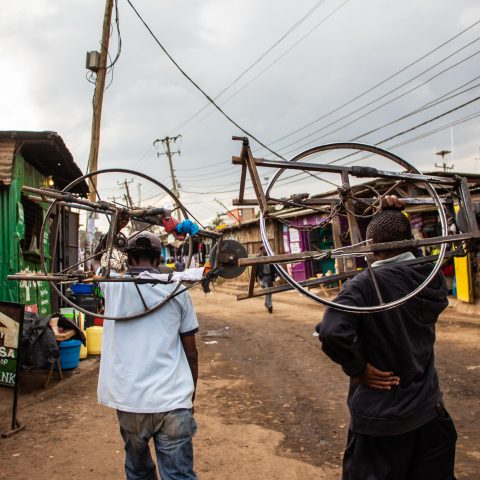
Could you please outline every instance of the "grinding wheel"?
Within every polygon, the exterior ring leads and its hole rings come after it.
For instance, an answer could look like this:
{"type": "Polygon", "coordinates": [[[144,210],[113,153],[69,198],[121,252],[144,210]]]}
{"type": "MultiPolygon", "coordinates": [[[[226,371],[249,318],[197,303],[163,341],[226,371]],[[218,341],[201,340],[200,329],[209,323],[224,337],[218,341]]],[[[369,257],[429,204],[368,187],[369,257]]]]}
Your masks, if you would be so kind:
{"type": "MultiPolygon", "coordinates": [[[[230,279],[236,278],[244,272],[247,266],[238,266],[238,259],[243,258],[247,258],[248,254],[246,248],[240,243],[232,239],[229,239],[221,241],[217,267],[219,268],[218,275],[223,278],[230,279]]],[[[212,266],[215,265],[217,254],[217,250],[218,244],[212,248],[211,255],[211,262],[212,266]]]]}

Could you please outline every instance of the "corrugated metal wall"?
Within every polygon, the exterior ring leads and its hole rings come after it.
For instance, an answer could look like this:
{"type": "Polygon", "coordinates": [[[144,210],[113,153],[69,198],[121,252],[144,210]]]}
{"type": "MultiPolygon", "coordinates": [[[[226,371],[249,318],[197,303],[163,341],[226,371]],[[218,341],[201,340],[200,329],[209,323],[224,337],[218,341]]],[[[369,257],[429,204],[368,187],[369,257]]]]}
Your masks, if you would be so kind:
{"type": "MultiPolygon", "coordinates": [[[[38,305],[38,313],[45,315],[50,313],[50,288],[48,283],[44,282],[40,283],[8,281],[5,276],[22,271],[41,271],[39,255],[31,254],[24,256],[19,243],[25,236],[25,219],[21,202],[21,189],[23,185],[41,187],[45,185],[45,177],[32,166],[24,161],[23,157],[19,155],[14,158],[12,173],[12,181],[9,187],[0,187],[0,219],[2,223],[0,230],[0,299],[6,301],[20,302],[30,306],[38,305]]],[[[50,252],[49,238],[45,243],[45,251],[50,252]]],[[[42,206],[43,214],[47,206],[42,206]]]]}

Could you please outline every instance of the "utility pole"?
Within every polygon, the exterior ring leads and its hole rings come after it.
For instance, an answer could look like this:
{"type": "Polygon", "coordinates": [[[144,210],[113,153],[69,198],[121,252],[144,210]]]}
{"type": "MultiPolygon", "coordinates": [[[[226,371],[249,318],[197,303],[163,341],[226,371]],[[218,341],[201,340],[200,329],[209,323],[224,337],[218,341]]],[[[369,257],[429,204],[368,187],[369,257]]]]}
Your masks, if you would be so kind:
{"type": "MultiPolygon", "coordinates": [[[[90,150],[88,163],[90,172],[98,170],[98,159],[100,136],[100,130],[102,107],[106,76],[111,20],[114,0],[106,0],[105,11],[104,15],[99,65],[96,77],[95,88],[93,103],[93,113],[90,150]]],[[[90,188],[89,201],[96,201],[96,196],[97,178],[93,176],[90,180],[90,188]]]]}
{"type": "Polygon", "coordinates": [[[117,184],[121,187],[125,188],[125,192],[124,197],[126,203],[129,208],[133,208],[134,207],[133,202],[131,198],[129,187],[129,184],[134,182],[133,178],[129,181],[128,182],[125,178],[123,182],[118,182],[117,180],[117,184]]]}
{"type": "Polygon", "coordinates": [[[214,200],[225,209],[226,213],[232,215],[238,223],[240,225],[242,224],[241,220],[233,211],[228,209],[223,202],[215,198],[214,200]]]}
{"type": "MultiPolygon", "coordinates": [[[[95,88],[93,102],[93,112],[90,149],[88,164],[88,168],[90,172],[98,170],[98,156],[100,136],[100,128],[103,97],[106,76],[111,20],[114,0],[106,0],[102,33],[101,48],[98,63],[92,70],[96,72],[95,88]]],[[[85,252],[86,256],[91,254],[93,250],[93,246],[95,227],[95,214],[87,214],[86,223],[86,237],[85,252]]],[[[89,200],[95,202],[97,199],[97,177],[90,177],[90,185],[89,200]]],[[[86,268],[90,266],[87,261],[86,268]]]]}
{"type": "Polygon", "coordinates": [[[442,170],[444,171],[453,170],[454,166],[452,163],[452,165],[448,165],[445,161],[445,156],[452,152],[448,150],[442,150],[436,153],[436,155],[442,157],[442,164],[439,164],[435,163],[435,167],[444,169],[442,170]]]}
{"type": "Polygon", "coordinates": [[[172,190],[175,196],[179,197],[179,193],[173,167],[173,155],[181,153],[180,150],[171,152],[170,143],[172,141],[175,143],[177,139],[181,138],[181,135],[178,135],[174,137],[166,137],[162,139],[157,139],[153,142],[153,146],[156,148],[158,142],[161,142],[166,148],[166,152],[159,152],[157,149],[157,156],[159,159],[160,155],[166,155],[168,158],[170,171],[172,182],[172,190]]]}

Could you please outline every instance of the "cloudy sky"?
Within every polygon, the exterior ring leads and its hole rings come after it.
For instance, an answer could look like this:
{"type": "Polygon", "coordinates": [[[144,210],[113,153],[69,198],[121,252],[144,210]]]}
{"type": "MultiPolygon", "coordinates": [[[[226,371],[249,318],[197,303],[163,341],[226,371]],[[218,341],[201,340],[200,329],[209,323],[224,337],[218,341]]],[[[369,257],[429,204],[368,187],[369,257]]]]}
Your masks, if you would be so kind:
{"type": "MultiPolygon", "coordinates": [[[[433,170],[440,149],[454,150],[446,159],[459,171],[480,172],[480,101],[475,100],[480,93],[480,3],[476,0],[299,0],[292,2],[241,0],[131,0],[164,47],[203,90],[217,101],[228,115],[267,146],[289,159],[307,148],[325,143],[352,140],[379,145],[396,153],[422,170],[433,170]]],[[[202,220],[224,210],[216,200],[229,206],[237,193],[240,169],[231,164],[231,155],[238,155],[241,146],[230,137],[243,134],[207,102],[167,58],[125,0],[118,0],[122,48],[104,97],[99,168],[131,168],[147,174],[171,187],[167,159],[152,146],[156,138],[183,135],[174,147],[182,153],[173,157],[183,203],[202,220]]],[[[85,52],[99,49],[104,5],[99,0],[30,1],[3,0],[0,9],[0,130],[51,130],[60,133],[82,170],[87,168],[91,125],[93,85],[86,80],[85,52]]],[[[332,187],[324,182],[300,175],[278,187],[281,195],[302,191],[316,193],[332,187]]],[[[145,204],[153,204],[161,199],[160,192],[150,185],[141,192],[145,204]]],[[[273,159],[273,155],[252,140],[255,155],[273,159]]],[[[113,27],[109,53],[115,58],[119,41],[113,27]]],[[[262,182],[271,177],[272,171],[262,170],[262,182]]],[[[104,186],[115,195],[115,186],[104,186]]]]}

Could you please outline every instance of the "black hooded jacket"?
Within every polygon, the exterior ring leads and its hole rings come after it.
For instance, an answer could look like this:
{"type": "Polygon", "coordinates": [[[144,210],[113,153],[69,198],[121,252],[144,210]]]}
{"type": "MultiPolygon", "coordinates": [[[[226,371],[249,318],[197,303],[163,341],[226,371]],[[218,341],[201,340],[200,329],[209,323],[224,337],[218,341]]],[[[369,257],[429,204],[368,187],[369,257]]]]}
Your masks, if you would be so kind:
{"type": "MultiPolygon", "coordinates": [[[[327,308],[322,322],[317,326],[323,350],[332,360],[341,365],[346,374],[351,377],[348,400],[351,417],[351,429],[357,433],[380,436],[401,434],[415,429],[436,417],[435,405],[443,404],[434,359],[435,325],[439,315],[448,305],[447,295],[448,291],[442,274],[438,274],[420,293],[402,305],[387,311],[369,314],[355,314],[327,308]],[[363,373],[367,362],[382,371],[391,371],[400,378],[400,385],[389,390],[375,390],[354,382],[352,378],[363,373]]],[[[403,297],[417,287],[427,278],[433,267],[430,263],[416,265],[388,264],[375,268],[375,273],[384,302],[390,302],[403,297]]],[[[342,304],[361,306],[377,305],[378,301],[370,274],[367,270],[347,282],[335,301],[342,304]]]]}

